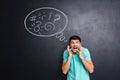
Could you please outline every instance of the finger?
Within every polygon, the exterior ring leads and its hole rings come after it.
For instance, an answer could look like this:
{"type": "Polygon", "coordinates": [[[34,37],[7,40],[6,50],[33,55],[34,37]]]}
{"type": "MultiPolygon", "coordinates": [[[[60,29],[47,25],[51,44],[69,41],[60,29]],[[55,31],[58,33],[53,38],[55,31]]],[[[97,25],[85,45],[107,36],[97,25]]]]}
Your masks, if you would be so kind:
{"type": "Polygon", "coordinates": [[[70,47],[68,44],[67,48],[69,49],[70,47]]]}

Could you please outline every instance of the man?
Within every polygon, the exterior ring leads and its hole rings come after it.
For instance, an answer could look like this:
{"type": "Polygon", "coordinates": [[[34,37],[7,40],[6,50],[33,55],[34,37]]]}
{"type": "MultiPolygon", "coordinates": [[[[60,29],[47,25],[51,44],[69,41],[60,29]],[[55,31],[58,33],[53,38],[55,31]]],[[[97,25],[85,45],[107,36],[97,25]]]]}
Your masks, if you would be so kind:
{"type": "Polygon", "coordinates": [[[64,74],[67,74],[67,80],[90,80],[89,73],[93,73],[94,69],[94,66],[90,56],[90,53],[88,49],[83,47],[81,43],[81,38],[79,36],[73,35],[75,36],[70,37],[69,41],[69,45],[67,46],[67,50],[64,51],[63,57],[62,70],[64,74]]]}

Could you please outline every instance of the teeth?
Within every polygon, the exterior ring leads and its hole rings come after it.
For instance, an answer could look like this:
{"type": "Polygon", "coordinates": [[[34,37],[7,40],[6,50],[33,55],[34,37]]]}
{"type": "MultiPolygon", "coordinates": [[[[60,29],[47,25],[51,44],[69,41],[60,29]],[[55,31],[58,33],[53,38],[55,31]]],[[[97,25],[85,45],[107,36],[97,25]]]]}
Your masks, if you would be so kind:
{"type": "Polygon", "coordinates": [[[73,48],[76,49],[77,49],[77,47],[73,48]]]}
{"type": "Polygon", "coordinates": [[[74,46],[73,49],[78,49],[78,47],[74,46]]]}

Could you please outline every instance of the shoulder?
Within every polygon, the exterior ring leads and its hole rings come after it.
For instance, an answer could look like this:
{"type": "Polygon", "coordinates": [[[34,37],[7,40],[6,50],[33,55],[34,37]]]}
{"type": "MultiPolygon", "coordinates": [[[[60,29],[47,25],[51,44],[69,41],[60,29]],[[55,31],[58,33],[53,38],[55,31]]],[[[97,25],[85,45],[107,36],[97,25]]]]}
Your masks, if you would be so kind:
{"type": "Polygon", "coordinates": [[[83,54],[84,58],[88,61],[91,60],[90,52],[89,52],[88,48],[83,48],[83,54]]]}
{"type": "Polygon", "coordinates": [[[88,48],[84,47],[82,47],[82,50],[85,51],[89,51],[88,48]]]}
{"type": "Polygon", "coordinates": [[[64,55],[68,55],[68,51],[66,50],[64,50],[64,55]]]}
{"type": "Polygon", "coordinates": [[[64,53],[67,53],[69,51],[65,50],[64,49],[64,53]]]}
{"type": "Polygon", "coordinates": [[[89,54],[90,53],[88,49],[89,48],[82,47],[82,51],[87,54],[89,54]]]}

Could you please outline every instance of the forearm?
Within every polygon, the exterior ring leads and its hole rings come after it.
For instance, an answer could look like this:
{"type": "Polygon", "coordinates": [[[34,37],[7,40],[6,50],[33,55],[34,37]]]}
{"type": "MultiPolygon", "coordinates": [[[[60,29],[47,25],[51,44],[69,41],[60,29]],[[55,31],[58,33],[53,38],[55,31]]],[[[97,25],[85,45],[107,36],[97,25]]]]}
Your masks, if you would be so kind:
{"type": "Polygon", "coordinates": [[[87,61],[83,58],[84,59],[81,59],[83,64],[87,70],[91,73],[93,73],[94,69],[94,65],[93,65],[92,61],[87,61]]]}
{"type": "Polygon", "coordinates": [[[65,75],[68,71],[70,66],[71,57],[68,57],[68,59],[65,63],[64,61],[62,65],[62,70],[65,75]]]}

